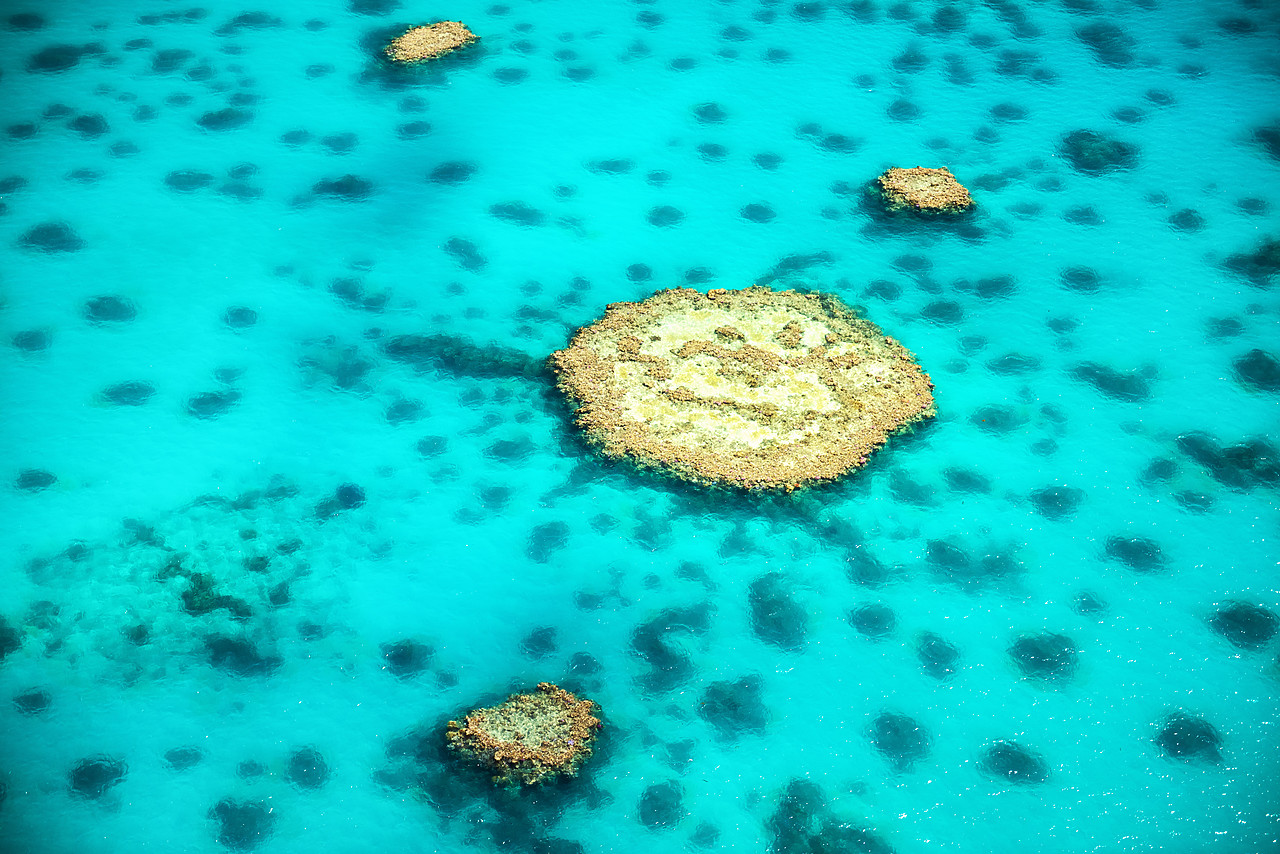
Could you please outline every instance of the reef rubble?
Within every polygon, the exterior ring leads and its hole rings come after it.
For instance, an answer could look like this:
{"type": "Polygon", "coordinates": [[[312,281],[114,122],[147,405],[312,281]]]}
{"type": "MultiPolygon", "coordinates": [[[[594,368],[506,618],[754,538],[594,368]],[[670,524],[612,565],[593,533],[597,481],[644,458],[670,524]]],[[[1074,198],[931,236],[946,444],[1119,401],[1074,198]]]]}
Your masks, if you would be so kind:
{"type": "Polygon", "coordinates": [[[968,191],[947,168],[931,168],[923,167],[903,168],[893,167],[873,181],[873,190],[877,192],[889,212],[897,212],[907,210],[925,215],[958,214],[971,209],[975,203],[968,191]]]}
{"type": "Polygon", "coordinates": [[[478,37],[463,23],[456,21],[443,21],[433,24],[413,27],[391,41],[384,50],[385,54],[391,61],[399,63],[412,63],[438,58],[477,41],[478,37]]]}
{"type": "Polygon", "coordinates": [[[576,423],[603,453],[699,483],[733,486],[750,490],[793,489],[838,477],[861,466],[892,435],[934,415],[933,383],[906,348],[831,295],[754,287],[737,290],[714,289],[704,294],[688,287],[660,291],[642,302],[610,304],[601,319],[577,331],[568,347],[549,358],[559,386],[576,410],[576,423]]]}
{"type": "Polygon", "coordinates": [[[596,715],[599,708],[593,701],[580,698],[554,684],[542,682],[534,692],[512,695],[500,705],[469,711],[462,721],[449,721],[446,734],[448,746],[458,756],[492,771],[495,782],[508,787],[531,786],[565,777],[576,776],[583,763],[592,753],[592,744],[603,724],[596,715]]]}

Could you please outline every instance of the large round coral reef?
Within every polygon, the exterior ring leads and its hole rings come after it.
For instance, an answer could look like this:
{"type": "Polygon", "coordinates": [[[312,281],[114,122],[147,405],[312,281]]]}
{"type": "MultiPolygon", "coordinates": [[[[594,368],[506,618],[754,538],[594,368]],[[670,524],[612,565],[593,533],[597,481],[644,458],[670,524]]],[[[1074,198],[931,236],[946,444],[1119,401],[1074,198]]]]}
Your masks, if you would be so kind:
{"type": "Polygon", "coordinates": [[[602,319],[578,331],[569,346],[550,357],[558,383],[576,409],[576,422],[607,456],[628,459],[698,483],[728,485],[754,490],[791,489],[835,478],[862,465],[893,434],[935,414],[932,383],[910,351],[832,296],[756,287],[737,290],[666,289],[641,302],[610,304],[602,319]]]}

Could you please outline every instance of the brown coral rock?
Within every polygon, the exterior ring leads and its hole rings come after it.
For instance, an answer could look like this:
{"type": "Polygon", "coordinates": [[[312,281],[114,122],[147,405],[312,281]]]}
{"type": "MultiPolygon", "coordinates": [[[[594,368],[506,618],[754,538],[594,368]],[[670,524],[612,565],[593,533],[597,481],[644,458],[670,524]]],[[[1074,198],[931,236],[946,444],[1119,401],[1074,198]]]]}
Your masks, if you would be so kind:
{"type": "Polygon", "coordinates": [[[924,214],[956,214],[967,210],[973,206],[974,202],[968,190],[958,182],[953,174],[946,168],[936,168],[915,167],[909,169],[891,168],[876,179],[876,184],[887,208],[892,211],[908,209],[924,214]]]}
{"type": "Polygon", "coordinates": [[[583,763],[592,753],[591,745],[603,724],[594,714],[598,707],[590,700],[582,699],[552,683],[539,683],[536,692],[512,695],[498,706],[471,710],[462,722],[450,721],[446,733],[448,745],[457,754],[494,772],[494,781],[508,786],[533,785],[565,776],[575,776],[583,763]]]}
{"type": "Polygon", "coordinates": [[[437,58],[476,41],[477,37],[462,22],[444,21],[435,24],[413,27],[390,42],[385,49],[386,56],[393,61],[404,63],[417,62],[437,58]]]}
{"type": "Polygon", "coordinates": [[[576,408],[576,422],[607,456],[625,458],[699,483],[729,485],[755,490],[795,488],[837,477],[861,466],[890,435],[935,414],[931,382],[908,350],[833,297],[753,286],[742,290],[717,289],[705,294],[688,288],[661,291],[640,303],[612,303],[599,321],[577,331],[569,346],[550,357],[559,385],[576,408]]]}

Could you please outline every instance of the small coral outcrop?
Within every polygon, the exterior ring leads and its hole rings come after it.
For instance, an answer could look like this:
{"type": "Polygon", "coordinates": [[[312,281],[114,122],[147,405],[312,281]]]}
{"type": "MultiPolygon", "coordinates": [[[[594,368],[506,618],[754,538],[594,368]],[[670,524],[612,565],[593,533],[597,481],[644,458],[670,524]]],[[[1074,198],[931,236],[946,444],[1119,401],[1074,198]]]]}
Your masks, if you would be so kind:
{"type": "Polygon", "coordinates": [[[399,63],[413,63],[437,58],[477,41],[477,36],[462,23],[455,21],[443,21],[438,23],[413,27],[391,41],[385,48],[385,54],[391,61],[399,63]]]}
{"type": "Polygon", "coordinates": [[[727,485],[751,490],[788,489],[835,478],[862,465],[892,434],[934,415],[933,384],[906,348],[831,296],[754,286],[741,290],[714,289],[705,294],[690,288],[664,290],[641,302],[609,304],[602,319],[578,331],[568,347],[551,355],[559,386],[576,410],[576,422],[604,453],[703,484],[727,485]]]}
{"type": "Polygon", "coordinates": [[[907,210],[928,215],[964,213],[975,205],[969,192],[947,168],[928,168],[924,167],[902,168],[895,167],[888,170],[876,179],[874,186],[888,211],[895,212],[907,210]]]}
{"type": "Polygon", "coordinates": [[[491,771],[495,782],[509,787],[530,786],[564,777],[576,776],[582,764],[592,753],[592,744],[603,725],[596,715],[598,707],[593,701],[581,698],[553,684],[540,682],[535,692],[512,695],[500,705],[471,710],[462,721],[449,721],[446,736],[449,748],[458,755],[491,771]]]}

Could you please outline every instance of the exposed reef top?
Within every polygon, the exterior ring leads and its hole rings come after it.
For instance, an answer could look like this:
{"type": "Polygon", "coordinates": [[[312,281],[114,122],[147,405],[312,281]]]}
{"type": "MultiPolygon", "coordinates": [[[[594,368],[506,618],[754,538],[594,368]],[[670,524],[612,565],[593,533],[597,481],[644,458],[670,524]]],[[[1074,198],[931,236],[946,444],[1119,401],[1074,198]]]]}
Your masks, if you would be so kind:
{"type": "Polygon", "coordinates": [[[642,302],[609,304],[602,319],[579,330],[568,347],[550,357],[560,387],[576,407],[577,423],[606,455],[631,460],[699,483],[729,485],[755,490],[792,489],[835,478],[858,467],[895,432],[935,414],[932,383],[907,349],[831,296],[754,286],[741,290],[714,289],[707,293],[685,288],[660,291],[642,302]]]}
{"type": "Polygon", "coordinates": [[[953,174],[946,168],[895,168],[888,170],[876,179],[875,183],[889,211],[898,211],[906,209],[925,214],[955,214],[963,212],[973,207],[974,202],[968,190],[958,182],[953,174]]]}
{"type": "Polygon", "coordinates": [[[449,747],[458,754],[493,771],[495,782],[508,786],[533,785],[565,776],[575,776],[583,763],[592,752],[591,745],[602,725],[594,713],[598,707],[593,701],[580,698],[556,685],[540,682],[536,692],[512,695],[498,706],[471,710],[462,722],[450,721],[446,735],[449,747]]]}
{"type": "Polygon", "coordinates": [[[455,21],[443,21],[438,23],[414,27],[392,40],[385,49],[386,57],[395,62],[406,63],[417,62],[437,58],[467,45],[477,40],[477,36],[462,23],[455,21]]]}

